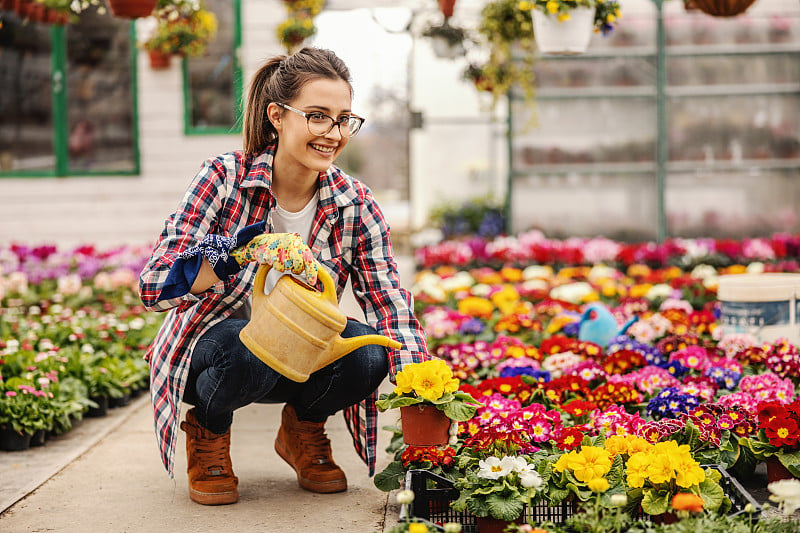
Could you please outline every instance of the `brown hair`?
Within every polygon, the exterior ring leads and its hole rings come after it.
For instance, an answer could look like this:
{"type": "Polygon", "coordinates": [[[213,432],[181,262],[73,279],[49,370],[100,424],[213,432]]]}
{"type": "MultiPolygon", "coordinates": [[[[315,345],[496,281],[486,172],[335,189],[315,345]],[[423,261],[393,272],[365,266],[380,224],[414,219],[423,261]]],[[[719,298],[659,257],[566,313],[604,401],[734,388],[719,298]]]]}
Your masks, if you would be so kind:
{"type": "Polygon", "coordinates": [[[304,48],[291,55],[279,55],[268,60],[253,76],[244,110],[243,135],[243,145],[245,153],[249,155],[259,154],[266,146],[277,138],[277,132],[269,120],[267,113],[268,105],[273,102],[287,103],[293,100],[307,82],[316,79],[325,78],[334,80],[339,79],[351,83],[349,70],[343,61],[330,50],[314,48],[304,48]]]}

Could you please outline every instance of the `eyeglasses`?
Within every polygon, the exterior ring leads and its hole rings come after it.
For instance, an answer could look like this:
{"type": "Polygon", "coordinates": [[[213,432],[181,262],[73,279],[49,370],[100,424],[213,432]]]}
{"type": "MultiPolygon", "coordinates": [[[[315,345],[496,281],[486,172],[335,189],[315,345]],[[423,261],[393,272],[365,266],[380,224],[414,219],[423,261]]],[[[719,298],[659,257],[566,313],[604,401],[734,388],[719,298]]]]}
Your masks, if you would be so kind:
{"type": "Polygon", "coordinates": [[[325,114],[316,111],[307,113],[280,102],[275,102],[278,106],[298,114],[306,118],[308,130],[312,135],[319,136],[327,135],[335,126],[339,126],[339,132],[344,137],[352,137],[356,135],[365,121],[365,119],[355,115],[343,115],[337,120],[325,114]],[[342,128],[343,124],[346,127],[342,128]]]}

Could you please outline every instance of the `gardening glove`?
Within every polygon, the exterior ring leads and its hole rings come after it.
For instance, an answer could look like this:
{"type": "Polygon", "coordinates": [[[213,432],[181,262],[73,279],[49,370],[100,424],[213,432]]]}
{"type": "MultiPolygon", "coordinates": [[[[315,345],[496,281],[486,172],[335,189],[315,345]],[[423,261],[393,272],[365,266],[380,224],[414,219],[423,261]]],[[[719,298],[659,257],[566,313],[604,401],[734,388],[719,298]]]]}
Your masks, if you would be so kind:
{"type": "Polygon", "coordinates": [[[163,300],[182,296],[188,293],[198,274],[204,258],[208,260],[217,277],[223,281],[238,273],[242,268],[241,264],[230,254],[233,249],[248,243],[255,237],[266,232],[266,222],[262,221],[245,227],[239,231],[232,237],[228,237],[211,234],[205,236],[198,245],[190,248],[180,254],[173,264],[158,299],[163,300]]]}
{"type": "Polygon", "coordinates": [[[312,253],[298,233],[275,233],[259,235],[245,245],[233,251],[232,256],[241,263],[252,261],[268,265],[280,272],[291,272],[295,274],[304,273],[310,285],[316,285],[319,266],[312,253]]]}

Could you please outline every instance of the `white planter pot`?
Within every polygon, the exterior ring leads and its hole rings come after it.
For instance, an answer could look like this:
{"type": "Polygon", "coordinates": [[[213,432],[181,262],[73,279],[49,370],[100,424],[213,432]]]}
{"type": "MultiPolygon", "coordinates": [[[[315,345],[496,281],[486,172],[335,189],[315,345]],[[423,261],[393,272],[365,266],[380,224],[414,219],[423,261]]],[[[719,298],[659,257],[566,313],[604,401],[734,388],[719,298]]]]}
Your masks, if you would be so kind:
{"type": "Polygon", "coordinates": [[[579,7],[570,11],[570,19],[559,22],[556,14],[547,14],[537,9],[532,10],[532,16],[535,40],[541,53],[561,55],[572,55],[584,53],[588,47],[593,31],[595,8],[579,7]]]}

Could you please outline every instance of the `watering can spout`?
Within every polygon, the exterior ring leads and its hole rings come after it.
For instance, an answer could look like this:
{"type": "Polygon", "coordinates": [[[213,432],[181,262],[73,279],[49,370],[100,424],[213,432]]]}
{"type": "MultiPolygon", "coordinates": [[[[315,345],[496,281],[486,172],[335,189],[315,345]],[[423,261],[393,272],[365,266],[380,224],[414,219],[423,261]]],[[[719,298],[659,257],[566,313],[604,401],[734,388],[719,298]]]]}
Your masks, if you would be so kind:
{"type": "Polygon", "coordinates": [[[382,346],[394,349],[398,349],[402,347],[401,343],[388,337],[375,334],[346,338],[339,337],[330,351],[329,355],[329,359],[326,363],[326,365],[335,361],[347,354],[357,349],[366,345],[373,344],[382,346]]]}

